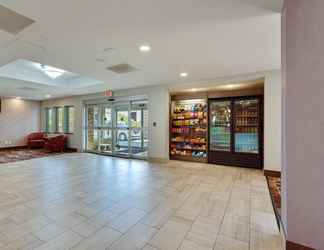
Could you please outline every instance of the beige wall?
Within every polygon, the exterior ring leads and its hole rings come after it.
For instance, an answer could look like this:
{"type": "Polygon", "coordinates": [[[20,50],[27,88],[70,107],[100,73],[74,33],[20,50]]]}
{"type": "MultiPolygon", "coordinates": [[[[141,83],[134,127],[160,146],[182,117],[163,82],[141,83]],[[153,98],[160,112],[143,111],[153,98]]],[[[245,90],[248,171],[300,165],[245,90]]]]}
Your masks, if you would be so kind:
{"type": "Polygon", "coordinates": [[[282,134],[281,130],[282,114],[282,90],[281,71],[276,71],[270,72],[266,74],[264,86],[264,169],[269,170],[277,171],[281,171],[282,166],[281,159],[281,148],[282,134]]]}
{"type": "Polygon", "coordinates": [[[324,6],[324,0],[286,0],[283,16],[282,29],[285,35],[282,42],[283,46],[284,105],[283,128],[284,133],[283,186],[282,190],[286,192],[283,196],[283,216],[288,240],[306,246],[319,250],[324,250],[324,148],[324,111],[323,107],[324,93],[324,76],[323,72],[324,66],[324,32],[323,28],[324,18],[323,12],[324,6]]]}
{"type": "Polygon", "coordinates": [[[27,135],[32,132],[36,132],[40,130],[40,102],[32,101],[20,100],[13,98],[3,98],[2,101],[2,109],[0,115],[0,147],[4,147],[21,146],[26,144],[25,141],[27,135]]]}

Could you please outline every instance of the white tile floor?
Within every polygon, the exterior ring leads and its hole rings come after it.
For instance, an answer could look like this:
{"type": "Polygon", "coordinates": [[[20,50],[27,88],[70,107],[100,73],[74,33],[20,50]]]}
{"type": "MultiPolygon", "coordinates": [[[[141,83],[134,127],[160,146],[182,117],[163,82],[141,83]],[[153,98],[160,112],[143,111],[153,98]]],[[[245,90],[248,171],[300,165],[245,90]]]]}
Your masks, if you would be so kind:
{"type": "Polygon", "coordinates": [[[110,250],[172,250],[176,249],[187,250],[281,250],[281,239],[271,205],[266,182],[261,171],[239,168],[180,162],[171,162],[167,164],[148,163],[144,161],[113,158],[88,154],[68,154],[58,156],[0,165],[0,250],[12,249],[63,250],[67,249],[110,250]]]}

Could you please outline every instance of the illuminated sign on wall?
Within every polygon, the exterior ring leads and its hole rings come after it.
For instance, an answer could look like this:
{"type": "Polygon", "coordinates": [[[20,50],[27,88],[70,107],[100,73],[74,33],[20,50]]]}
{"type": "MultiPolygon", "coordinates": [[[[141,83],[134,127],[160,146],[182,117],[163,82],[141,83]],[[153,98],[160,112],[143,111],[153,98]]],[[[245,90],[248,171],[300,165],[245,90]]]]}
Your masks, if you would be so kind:
{"type": "Polygon", "coordinates": [[[112,90],[108,90],[104,92],[104,96],[107,97],[113,97],[113,91],[112,90]]]}

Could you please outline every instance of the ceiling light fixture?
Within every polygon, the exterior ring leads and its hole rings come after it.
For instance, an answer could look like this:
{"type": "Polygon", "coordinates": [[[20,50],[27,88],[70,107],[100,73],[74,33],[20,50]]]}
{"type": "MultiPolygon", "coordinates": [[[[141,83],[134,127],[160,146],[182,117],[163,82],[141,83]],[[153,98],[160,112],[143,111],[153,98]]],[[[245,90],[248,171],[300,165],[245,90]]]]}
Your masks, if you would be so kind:
{"type": "Polygon", "coordinates": [[[181,74],[180,72],[180,77],[184,77],[183,78],[188,76],[188,73],[184,72],[182,72],[181,74]]]}
{"type": "Polygon", "coordinates": [[[57,68],[46,65],[40,64],[38,65],[37,65],[39,69],[43,71],[47,76],[54,80],[59,77],[63,75],[67,71],[57,68]]]}
{"type": "Polygon", "coordinates": [[[139,50],[142,52],[145,52],[143,53],[151,51],[151,47],[148,45],[144,45],[140,46],[139,50]]]}
{"type": "Polygon", "coordinates": [[[50,94],[46,94],[45,97],[46,98],[50,98],[52,96],[50,94]]]}
{"type": "Polygon", "coordinates": [[[228,90],[232,90],[238,87],[238,85],[236,84],[228,84],[223,87],[223,88],[228,90]]]}

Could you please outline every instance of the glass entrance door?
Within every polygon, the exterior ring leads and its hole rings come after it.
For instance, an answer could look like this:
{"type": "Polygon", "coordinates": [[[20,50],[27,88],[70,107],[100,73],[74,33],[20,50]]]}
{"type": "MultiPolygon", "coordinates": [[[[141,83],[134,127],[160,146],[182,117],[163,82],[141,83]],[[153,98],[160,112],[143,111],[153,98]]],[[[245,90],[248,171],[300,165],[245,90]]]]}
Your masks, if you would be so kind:
{"type": "Polygon", "coordinates": [[[131,102],[130,123],[130,140],[131,154],[136,157],[147,157],[148,149],[148,114],[147,103],[143,102],[133,102],[132,104],[131,102]]]}
{"type": "Polygon", "coordinates": [[[107,104],[87,105],[85,109],[85,121],[86,125],[85,130],[85,150],[91,152],[128,157],[143,158],[147,157],[148,147],[148,116],[147,101],[142,101],[140,102],[131,102],[119,104],[107,104]]]}
{"type": "Polygon", "coordinates": [[[129,140],[130,137],[129,132],[129,105],[121,105],[115,107],[115,113],[114,111],[115,120],[114,143],[114,154],[119,155],[128,156],[129,154],[129,147],[130,149],[129,140]]]}
{"type": "Polygon", "coordinates": [[[97,152],[99,143],[99,134],[100,130],[99,125],[99,106],[97,105],[90,105],[86,107],[86,117],[85,115],[86,121],[86,151],[93,152],[97,152]]]}
{"type": "Polygon", "coordinates": [[[100,122],[101,124],[99,136],[99,140],[98,151],[102,153],[112,153],[113,151],[113,126],[112,111],[112,107],[107,105],[102,105],[100,109],[100,122]]]}

